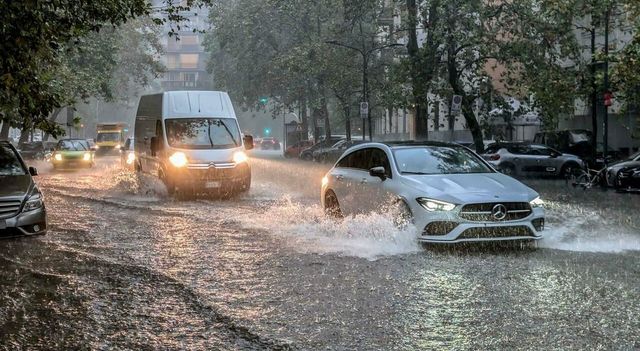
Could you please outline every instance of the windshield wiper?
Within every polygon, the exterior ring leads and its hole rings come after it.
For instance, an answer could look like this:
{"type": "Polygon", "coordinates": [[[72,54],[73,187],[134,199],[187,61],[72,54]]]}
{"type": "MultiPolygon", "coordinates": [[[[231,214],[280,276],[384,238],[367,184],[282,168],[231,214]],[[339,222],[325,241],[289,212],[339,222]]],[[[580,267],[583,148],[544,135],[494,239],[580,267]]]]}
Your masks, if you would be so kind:
{"type": "Polygon", "coordinates": [[[214,143],[211,137],[211,123],[212,125],[211,121],[209,121],[208,126],[208,130],[207,135],[210,142],[212,148],[214,148],[214,143]]]}
{"type": "Polygon", "coordinates": [[[235,138],[233,134],[227,126],[222,120],[218,120],[219,123],[222,124],[229,135],[234,143],[235,146],[238,146],[238,143],[235,138]]]}
{"type": "Polygon", "coordinates": [[[400,172],[403,174],[421,175],[428,175],[432,173],[419,172],[405,171],[400,172]]]}

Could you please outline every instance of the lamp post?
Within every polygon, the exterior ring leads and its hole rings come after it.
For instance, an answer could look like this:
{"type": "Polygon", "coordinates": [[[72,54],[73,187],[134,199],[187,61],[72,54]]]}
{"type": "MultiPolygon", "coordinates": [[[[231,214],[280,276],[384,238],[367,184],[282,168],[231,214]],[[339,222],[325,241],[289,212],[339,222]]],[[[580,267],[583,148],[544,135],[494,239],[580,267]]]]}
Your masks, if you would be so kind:
{"type": "MultiPolygon", "coordinates": [[[[372,48],[365,50],[363,44],[363,48],[354,47],[346,44],[341,43],[335,40],[326,41],[327,44],[335,45],[356,51],[362,56],[362,101],[368,105],[369,105],[368,78],[368,68],[370,55],[377,51],[392,47],[404,46],[405,45],[394,43],[372,48]]],[[[368,121],[368,128],[369,140],[372,141],[372,120],[369,108],[365,118],[363,118],[363,140],[365,140],[365,128],[364,123],[365,119],[368,121]]]]}

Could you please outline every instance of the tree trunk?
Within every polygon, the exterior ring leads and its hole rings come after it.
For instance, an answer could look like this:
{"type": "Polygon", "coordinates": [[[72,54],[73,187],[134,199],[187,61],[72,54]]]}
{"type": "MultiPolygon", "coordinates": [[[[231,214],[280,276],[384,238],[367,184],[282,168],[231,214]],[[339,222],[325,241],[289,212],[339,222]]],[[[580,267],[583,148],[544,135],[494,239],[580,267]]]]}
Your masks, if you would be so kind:
{"type": "Polygon", "coordinates": [[[343,109],[345,117],[345,129],[347,140],[347,141],[351,141],[352,140],[351,131],[351,119],[350,115],[351,109],[348,103],[344,104],[343,105],[343,109]]]}
{"type": "Polygon", "coordinates": [[[476,152],[480,153],[484,151],[484,146],[482,130],[473,111],[473,99],[466,95],[459,77],[456,62],[456,57],[454,53],[455,43],[449,43],[447,66],[449,83],[452,89],[454,94],[462,96],[462,112],[466,122],[467,126],[471,132],[473,137],[476,152]]]}
{"type": "Polygon", "coordinates": [[[28,142],[29,138],[29,133],[30,135],[31,128],[24,124],[23,125],[22,129],[21,127],[21,132],[19,140],[18,144],[19,143],[20,144],[28,142]]]}
{"type": "Polygon", "coordinates": [[[2,127],[0,131],[0,140],[8,140],[10,127],[10,122],[9,124],[8,118],[7,120],[3,120],[2,127]]]}

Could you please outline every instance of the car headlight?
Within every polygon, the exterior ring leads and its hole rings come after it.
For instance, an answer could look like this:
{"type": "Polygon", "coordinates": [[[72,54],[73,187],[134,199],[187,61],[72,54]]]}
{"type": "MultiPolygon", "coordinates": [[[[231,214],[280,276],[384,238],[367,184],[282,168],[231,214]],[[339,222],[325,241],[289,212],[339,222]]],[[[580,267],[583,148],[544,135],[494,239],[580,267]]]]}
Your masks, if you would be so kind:
{"type": "Polygon", "coordinates": [[[327,185],[329,181],[328,177],[326,176],[325,175],[322,179],[322,185],[323,187],[327,185]]]}
{"type": "Polygon", "coordinates": [[[54,159],[57,161],[62,161],[62,155],[60,154],[55,154],[54,159]]]}
{"type": "Polygon", "coordinates": [[[446,202],[427,198],[426,198],[418,198],[417,200],[420,205],[428,211],[452,211],[457,205],[446,202]]]}
{"type": "Polygon", "coordinates": [[[36,192],[28,198],[23,208],[23,212],[26,212],[35,210],[43,207],[43,198],[41,194],[42,193],[36,192]]]}
{"type": "Polygon", "coordinates": [[[530,203],[531,207],[535,208],[542,207],[544,206],[544,202],[540,197],[536,197],[534,200],[530,201],[530,203]]]}
{"type": "Polygon", "coordinates": [[[177,167],[178,168],[184,167],[188,162],[187,158],[185,154],[181,152],[177,152],[175,153],[169,157],[169,159],[173,166],[177,167]]]}
{"type": "Polygon", "coordinates": [[[90,161],[91,159],[91,154],[89,153],[85,153],[83,156],[83,160],[86,161],[90,161]]]}
{"type": "Polygon", "coordinates": [[[233,159],[234,163],[238,164],[241,163],[246,162],[248,161],[248,157],[245,152],[239,151],[235,153],[234,152],[233,159]]]}
{"type": "Polygon", "coordinates": [[[128,154],[127,157],[126,163],[128,164],[132,164],[134,162],[135,158],[135,154],[131,152],[131,153],[128,154]]]}

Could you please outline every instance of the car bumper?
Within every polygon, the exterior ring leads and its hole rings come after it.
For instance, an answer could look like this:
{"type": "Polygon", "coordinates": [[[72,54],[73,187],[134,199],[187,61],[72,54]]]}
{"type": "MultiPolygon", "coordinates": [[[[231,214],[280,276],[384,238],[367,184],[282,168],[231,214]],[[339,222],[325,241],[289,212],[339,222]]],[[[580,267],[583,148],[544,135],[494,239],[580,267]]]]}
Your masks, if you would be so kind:
{"type": "Polygon", "coordinates": [[[418,209],[414,210],[414,215],[416,212],[424,214],[415,219],[415,224],[419,231],[418,241],[428,243],[448,243],[506,241],[529,240],[538,240],[542,238],[545,217],[543,208],[533,208],[531,214],[524,218],[518,220],[489,222],[481,221],[471,221],[460,218],[457,213],[437,212],[425,214],[425,209],[418,209]],[[427,231],[427,226],[433,223],[448,223],[454,228],[450,230],[443,230],[447,233],[443,235],[430,235],[427,231]]]}
{"type": "Polygon", "coordinates": [[[41,235],[46,234],[47,230],[46,210],[44,206],[42,208],[26,212],[22,212],[14,217],[4,219],[0,219],[0,238],[35,235],[41,235]]]}
{"type": "Polygon", "coordinates": [[[232,168],[216,169],[217,168],[199,169],[185,169],[175,170],[170,176],[175,186],[180,190],[199,192],[209,192],[213,193],[236,189],[247,183],[251,178],[251,173],[250,166],[245,163],[232,168]]]}

